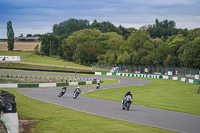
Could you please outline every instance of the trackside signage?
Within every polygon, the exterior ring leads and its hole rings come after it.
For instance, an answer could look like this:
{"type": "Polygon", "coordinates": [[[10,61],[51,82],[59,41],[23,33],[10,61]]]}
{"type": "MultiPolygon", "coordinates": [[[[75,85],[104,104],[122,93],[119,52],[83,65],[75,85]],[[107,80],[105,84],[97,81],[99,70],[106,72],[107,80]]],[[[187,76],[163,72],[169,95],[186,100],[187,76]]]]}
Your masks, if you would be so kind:
{"type": "Polygon", "coordinates": [[[20,56],[0,56],[0,61],[11,62],[21,61],[20,60],[20,56]]]}

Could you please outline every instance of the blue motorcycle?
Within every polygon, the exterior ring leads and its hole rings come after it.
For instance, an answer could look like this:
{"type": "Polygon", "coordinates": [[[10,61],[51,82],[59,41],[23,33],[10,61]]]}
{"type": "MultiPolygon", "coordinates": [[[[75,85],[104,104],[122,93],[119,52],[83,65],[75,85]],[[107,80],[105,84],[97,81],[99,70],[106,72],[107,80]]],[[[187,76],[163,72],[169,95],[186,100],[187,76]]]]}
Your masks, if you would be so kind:
{"type": "Polygon", "coordinates": [[[81,92],[79,89],[76,89],[73,94],[73,98],[76,99],[81,92]]]}
{"type": "Polygon", "coordinates": [[[122,109],[124,110],[126,110],[124,109],[129,110],[131,104],[133,100],[131,96],[130,95],[126,96],[127,97],[123,100],[122,101],[122,109]]]}

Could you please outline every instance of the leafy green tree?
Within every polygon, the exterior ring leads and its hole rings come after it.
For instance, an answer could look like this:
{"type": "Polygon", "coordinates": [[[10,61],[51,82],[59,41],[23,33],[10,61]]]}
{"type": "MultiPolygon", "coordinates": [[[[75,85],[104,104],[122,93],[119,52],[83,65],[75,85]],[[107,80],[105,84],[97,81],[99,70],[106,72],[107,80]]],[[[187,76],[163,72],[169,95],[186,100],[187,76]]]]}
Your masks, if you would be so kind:
{"type": "Polygon", "coordinates": [[[162,42],[158,45],[159,46],[155,48],[151,51],[151,55],[152,61],[153,66],[163,66],[163,63],[166,58],[167,58],[168,54],[168,48],[167,43],[163,42],[162,42]]]}
{"type": "Polygon", "coordinates": [[[101,54],[103,50],[100,49],[100,45],[99,44],[98,39],[101,33],[101,31],[94,29],[83,29],[85,30],[80,30],[76,32],[75,32],[63,41],[62,45],[63,55],[64,58],[71,61],[75,61],[79,63],[88,65],[91,64],[92,61],[97,62],[97,59],[96,59],[100,52],[101,54]],[[94,56],[91,55],[94,54],[94,56]],[[96,51],[95,53],[93,52],[96,51]],[[93,46],[92,44],[93,42],[93,46]]]}
{"type": "Polygon", "coordinates": [[[59,47],[60,47],[59,45],[57,36],[55,36],[55,35],[51,33],[46,33],[48,34],[43,34],[45,35],[41,36],[41,49],[40,47],[41,54],[49,56],[54,55],[58,55],[59,51],[59,47]]]}
{"type": "Polygon", "coordinates": [[[9,21],[7,23],[7,34],[8,42],[7,40],[8,44],[8,50],[11,51],[14,49],[14,32],[12,27],[12,23],[13,22],[9,21]]]}
{"type": "Polygon", "coordinates": [[[24,34],[20,33],[19,37],[23,37],[23,35],[24,34]]]}
{"type": "Polygon", "coordinates": [[[94,63],[97,62],[97,58],[101,53],[101,48],[99,44],[94,40],[88,40],[82,44],[78,44],[77,46],[76,53],[77,53],[75,59],[76,57],[76,62],[81,63],[79,64],[90,65],[94,63]]]}
{"type": "Polygon", "coordinates": [[[101,58],[98,58],[102,60],[98,60],[98,64],[100,64],[102,62],[106,64],[113,65],[111,64],[116,64],[117,54],[118,56],[120,46],[124,44],[125,42],[123,38],[123,36],[119,35],[115,32],[110,32],[106,33],[102,33],[99,38],[99,42],[101,47],[102,47],[103,51],[102,51],[105,56],[101,56],[101,58]]]}
{"type": "Polygon", "coordinates": [[[150,37],[149,39],[149,35],[147,31],[143,31],[135,30],[137,31],[133,31],[130,36],[129,36],[127,41],[129,48],[129,50],[134,51],[132,50],[138,51],[142,48],[144,48],[144,45],[146,41],[149,41],[150,37]]]}
{"type": "Polygon", "coordinates": [[[99,22],[98,23],[95,19],[92,24],[91,23],[90,28],[94,29],[98,29],[102,32],[104,33],[109,32],[116,32],[116,26],[115,26],[111,23],[109,21],[105,22],[107,21],[99,22]]]}
{"type": "Polygon", "coordinates": [[[62,36],[60,35],[64,36],[63,38],[67,37],[68,36],[74,32],[82,29],[87,29],[89,26],[89,21],[87,20],[81,20],[73,19],[69,19],[69,20],[62,22],[58,24],[55,24],[53,27],[53,32],[55,35],[62,36]]]}
{"type": "Polygon", "coordinates": [[[199,55],[200,51],[200,37],[196,37],[195,39],[194,37],[194,40],[188,43],[187,42],[187,46],[184,50],[183,54],[179,56],[182,66],[192,68],[200,69],[200,53],[199,55]]]}
{"type": "Polygon", "coordinates": [[[99,40],[101,44],[102,47],[107,51],[117,51],[119,49],[120,45],[123,45],[124,43],[123,36],[119,35],[115,32],[109,32],[107,33],[102,33],[99,38],[99,40]]]}
{"type": "Polygon", "coordinates": [[[156,19],[155,22],[156,23],[151,26],[149,26],[148,31],[151,37],[154,38],[161,38],[163,36],[166,40],[169,36],[176,35],[178,31],[175,27],[176,25],[177,24],[173,21],[171,21],[165,20],[161,22],[158,21],[158,19],[156,19]]]}
{"type": "Polygon", "coordinates": [[[183,45],[185,42],[185,37],[181,34],[177,35],[176,35],[169,37],[167,41],[168,45],[168,55],[166,59],[164,61],[164,66],[180,66],[180,63],[178,57],[181,51],[179,50],[182,44],[183,45]]]}
{"type": "Polygon", "coordinates": [[[32,37],[34,35],[30,34],[27,34],[26,38],[27,37],[32,37]]]}

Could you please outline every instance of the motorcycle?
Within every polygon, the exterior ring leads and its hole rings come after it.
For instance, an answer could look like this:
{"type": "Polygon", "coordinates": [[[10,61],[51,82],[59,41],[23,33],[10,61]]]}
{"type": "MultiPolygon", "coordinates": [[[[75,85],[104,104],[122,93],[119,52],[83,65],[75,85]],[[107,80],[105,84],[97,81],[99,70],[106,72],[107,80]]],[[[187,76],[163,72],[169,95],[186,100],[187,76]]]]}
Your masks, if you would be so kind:
{"type": "Polygon", "coordinates": [[[66,92],[66,87],[64,87],[64,89],[63,87],[58,95],[58,97],[59,97],[63,96],[66,92]]]}
{"type": "Polygon", "coordinates": [[[131,96],[130,95],[126,96],[127,97],[123,100],[122,101],[122,109],[124,110],[126,110],[124,109],[129,110],[131,104],[133,100],[131,96]]]}
{"type": "Polygon", "coordinates": [[[81,91],[77,89],[78,90],[75,90],[73,94],[73,98],[76,99],[81,92],[81,91]]]}
{"type": "Polygon", "coordinates": [[[99,89],[100,85],[98,83],[96,86],[96,89],[99,89]]]}

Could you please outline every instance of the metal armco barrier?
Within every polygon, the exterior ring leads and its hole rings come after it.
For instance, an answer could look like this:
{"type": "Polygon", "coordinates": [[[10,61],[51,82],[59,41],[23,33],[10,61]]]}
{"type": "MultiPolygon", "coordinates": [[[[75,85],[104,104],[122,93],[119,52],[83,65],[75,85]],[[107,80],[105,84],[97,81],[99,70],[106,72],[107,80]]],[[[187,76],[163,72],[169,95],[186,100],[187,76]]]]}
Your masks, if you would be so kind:
{"type": "Polygon", "coordinates": [[[7,132],[10,133],[19,133],[19,126],[17,110],[16,106],[15,97],[14,95],[6,91],[0,90],[0,109],[1,113],[0,115],[0,119],[3,123],[6,128],[7,132]]]}

